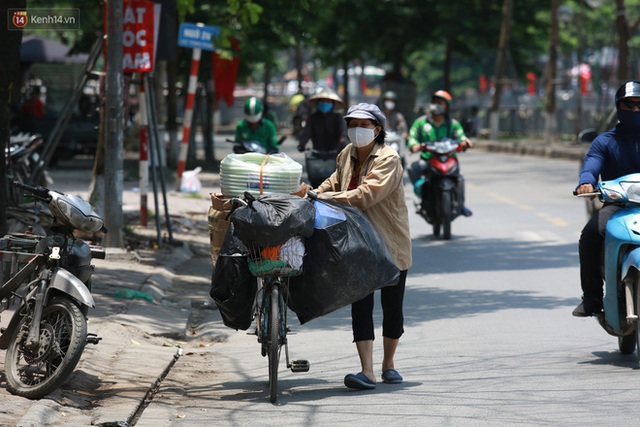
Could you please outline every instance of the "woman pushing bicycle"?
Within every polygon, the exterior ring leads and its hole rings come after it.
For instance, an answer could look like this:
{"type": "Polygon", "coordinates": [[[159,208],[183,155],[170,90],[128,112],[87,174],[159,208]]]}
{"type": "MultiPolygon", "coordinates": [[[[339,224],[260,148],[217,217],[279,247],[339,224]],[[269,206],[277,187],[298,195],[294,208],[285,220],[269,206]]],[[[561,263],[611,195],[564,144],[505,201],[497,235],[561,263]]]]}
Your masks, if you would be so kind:
{"type": "MultiPolygon", "coordinates": [[[[338,154],[336,171],[315,190],[319,198],[359,207],[385,241],[394,261],[401,272],[398,284],[381,288],[380,294],[383,316],[383,340],[382,381],[386,383],[400,383],[404,380],[395,368],[394,358],[400,338],[404,331],[403,300],[407,271],[412,265],[411,243],[407,210],[403,186],[403,170],[400,157],[395,150],[384,143],[386,118],[376,105],[361,103],[350,107],[345,118],[350,143],[338,154]]],[[[363,390],[376,388],[373,358],[374,326],[373,317],[374,297],[373,293],[351,305],[353,334],[361,364],[361,372],[347,375],[344,379],[346,387],[363,390]]]]}

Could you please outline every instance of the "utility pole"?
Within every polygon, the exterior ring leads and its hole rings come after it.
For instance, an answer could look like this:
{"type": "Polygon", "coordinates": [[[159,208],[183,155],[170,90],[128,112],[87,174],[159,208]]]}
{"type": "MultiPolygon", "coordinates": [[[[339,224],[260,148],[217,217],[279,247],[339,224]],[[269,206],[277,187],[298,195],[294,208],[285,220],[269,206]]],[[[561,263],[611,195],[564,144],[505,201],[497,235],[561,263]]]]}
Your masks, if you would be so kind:
{"type": "Polygon", "coordinates": [[[103,243],[104,247],[124,247],[122,231],[123,227],[122,196],[123,192],[123,140],[124,112],[123,51],[123,0],[107,0],[107,51],[106,92],[106,110],[105,114],[106,136],[104,157],[105,175],[104,183],[105,187],[105,225],[109,231],[106,235],[103,243]]]}

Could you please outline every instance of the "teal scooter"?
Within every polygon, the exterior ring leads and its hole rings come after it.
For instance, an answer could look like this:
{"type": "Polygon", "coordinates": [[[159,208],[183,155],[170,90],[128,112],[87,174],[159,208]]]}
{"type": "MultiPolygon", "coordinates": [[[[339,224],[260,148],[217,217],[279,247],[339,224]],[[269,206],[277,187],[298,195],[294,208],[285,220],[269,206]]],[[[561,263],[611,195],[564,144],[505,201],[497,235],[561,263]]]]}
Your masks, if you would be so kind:
{"type": "Polygon", "coordinates": [[[606,226],[604,246],[604,266],[605,294],[603,300],[603,312],[596,316],[599,323],[609,334],[618,337],[620,351],[624,354],[631,354],[636,348],[640,362],[640,324],[639,320],[640,300],[640,172],[623,176],[614,180],[600,182],[594,193],[583,194],[579,196],[597,196],[602,202],[619,204],[624,207],[612,215],[606,226]]]}

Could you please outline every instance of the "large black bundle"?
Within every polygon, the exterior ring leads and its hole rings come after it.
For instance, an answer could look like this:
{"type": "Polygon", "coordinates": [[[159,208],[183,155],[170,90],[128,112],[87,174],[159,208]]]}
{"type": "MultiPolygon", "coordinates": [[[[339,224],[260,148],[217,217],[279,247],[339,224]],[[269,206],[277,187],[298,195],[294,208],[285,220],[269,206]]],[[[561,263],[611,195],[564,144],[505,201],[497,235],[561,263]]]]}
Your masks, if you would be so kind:
{"type": "Polygon", "coordinates": [[[271,194],[261,196],[256,199],[250,198],[249,205],[237,208],[231,213],[231,221],[234,225],[236,235],[242,242],[259,246],[277,246],[283,244],[291,237],[296,236],[309,237],[313,232],[313,225],[315,214],[315,210],[312,204],[307,200],[295,195],[281,194],[271,194]]]}
{"type": "Polygon", "coordinates": [[[302,324],[357,301],[374,291],[383,287],[397,284],[400,272],[392,258],[385,242],[359,208],[319,200],[314,203],[319,214],[316,218],[316,228],[312,236],[305,242],[306,252],[302,275],[290,279],[290,295],[288,303],[302,324]],[[324,204],[328,209],[317,205],[324,204]]]}
{"type": "Polygon", "coordinates": [[[257,289],[257,279],[250,272],[248,265],[247,252],[245,246],[233,235],[233,224],[230,224],[212,275],[212,284],[210,295],[216,304],[221,314],[225,326],[238,330],[245,330],[249,328],[253,319],[253,305],[257,289]]]}

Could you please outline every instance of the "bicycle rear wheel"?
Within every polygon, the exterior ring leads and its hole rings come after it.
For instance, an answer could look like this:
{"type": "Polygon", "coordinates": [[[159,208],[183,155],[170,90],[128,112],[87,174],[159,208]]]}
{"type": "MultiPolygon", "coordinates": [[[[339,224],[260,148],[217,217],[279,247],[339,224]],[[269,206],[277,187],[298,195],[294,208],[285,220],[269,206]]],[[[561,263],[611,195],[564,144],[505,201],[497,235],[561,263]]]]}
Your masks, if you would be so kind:
{"type": "Polygon", "coordinates": [[[270,401],[274,403],[277,399],[278,386],[277,388],[279,358],[280,354],[281,342],[280,338],[281,334],[281,322],[280,299],[281,301],[279,285],[273,284],[270,291],[269,312],[268,324],[267,328],[268,334],[268,345],[269,376],[270,401]]]}

